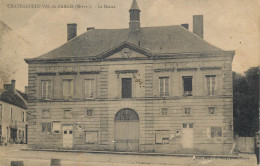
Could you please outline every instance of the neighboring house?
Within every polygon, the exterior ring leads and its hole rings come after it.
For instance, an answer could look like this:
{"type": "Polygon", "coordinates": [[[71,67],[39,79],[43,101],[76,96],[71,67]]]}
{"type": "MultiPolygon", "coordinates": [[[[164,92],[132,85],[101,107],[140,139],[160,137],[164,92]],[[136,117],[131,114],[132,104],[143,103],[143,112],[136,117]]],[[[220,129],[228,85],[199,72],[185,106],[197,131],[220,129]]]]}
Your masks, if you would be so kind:
{"type": "Polygon", "coordinates": [[[0,96],[0,141],[3,146],[3,144],[12,143],[26,143],[26,133],[27,123],[26,119],[27,111],[27,95],[15,89],[15,80],[11,80],[11,84],[4,84],[4,88],[3,91],[0,96]]]}
{"type": "Polygon", "coordinates": [[[130,10],[130,21],[128,29],[100,29],[88,28],[87,32],[77,37],[77,24],[68,24],[68,42],[61,46],[41,56],[25,60],[29,65],[29,110],[31,114],[29,119],[28,146],[32,148],[59,148],[97,150],[177,153],[191,153],[196,152],[221,154],[231,152],[233,141],[233,132],[232,62],[235,51],[224,51],[203,40],[203,16],[194,16],[193,32],[189,31],[186,24],[182,26],[140,27],[140,11],[136,1],[134,0],[130,10]]]}

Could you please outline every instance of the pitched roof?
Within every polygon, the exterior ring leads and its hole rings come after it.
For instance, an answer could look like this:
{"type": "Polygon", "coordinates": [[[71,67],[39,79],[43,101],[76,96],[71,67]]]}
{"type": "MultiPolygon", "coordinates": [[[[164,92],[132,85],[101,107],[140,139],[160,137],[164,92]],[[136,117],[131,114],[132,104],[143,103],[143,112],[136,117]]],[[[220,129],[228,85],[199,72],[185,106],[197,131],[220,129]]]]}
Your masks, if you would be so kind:
{"type": "Polygon", "coordinates": [[[13,91],[10,91],[4,90],[0,96],[0,101],[3,101],[7,103],[12,104],[21,108],[26,109],[27,109],[27,103],[25,102],[27,99],[27,95],[17,90],[13,91]],[[21,98],[22,97],[24,98],[21,98]]]}
{"type": "Polygon", "coordinates": [[[97,56],[106,51],[117,46],[123,42],[127,42],[138,46],[140,42],[140,47],[146,50],[154,53],[159,55],[161,54],[196,53],[215,52],[220,51],[224,51],[219,48],[215,47],[199,37],[195,34],[184,28],[181,26],[178,25],[174,26],[148,27],[141,28],[139,31],[132,32],[127,29],[94,29],[90,30],[67,42],[61,46],[47,53],[32,59],[49,59],[78,57],[85,58],[90,57],[97,56]]]}

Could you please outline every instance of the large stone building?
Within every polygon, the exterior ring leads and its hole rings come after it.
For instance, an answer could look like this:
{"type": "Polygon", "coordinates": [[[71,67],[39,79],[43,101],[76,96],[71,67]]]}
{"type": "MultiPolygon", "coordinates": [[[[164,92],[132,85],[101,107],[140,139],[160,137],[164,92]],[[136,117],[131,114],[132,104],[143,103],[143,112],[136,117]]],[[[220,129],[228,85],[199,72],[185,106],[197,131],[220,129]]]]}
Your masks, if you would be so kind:
{"type": "Polygon", "coordinates": [[[232,76],[232,62],[235,51],[224,51],[203,40],[203,16],[199,15],[194,16],[193,33],[187,29],[188,25],[178,26],[140,27],[140,11],[136,1],[134,0],[130,9],[130,18],[129,29],[100,29],[88,28],[89,31],[77,36],[77,24],[68,24],[68,41],[63,45],[41,56],[25,60],[29,65],[29,108],[31,115],[29,119],[29,147],[36,148],[61,148],[95,150],[127,151],[178,153],[190,153],[194,152],[211,153],[229,153],[232,148],[233,139],[232,76]]]}
{"type": "Polygon", "coordinates": [[[0,145],[4,145],[8,143],[26,143],[27,135],[27,122],[26,118],[27,112],[27,95],[15,89],[15,80],[11,80],[11,84],[4,84],[4,88],[1,94],[0,95],[0,145]]]}

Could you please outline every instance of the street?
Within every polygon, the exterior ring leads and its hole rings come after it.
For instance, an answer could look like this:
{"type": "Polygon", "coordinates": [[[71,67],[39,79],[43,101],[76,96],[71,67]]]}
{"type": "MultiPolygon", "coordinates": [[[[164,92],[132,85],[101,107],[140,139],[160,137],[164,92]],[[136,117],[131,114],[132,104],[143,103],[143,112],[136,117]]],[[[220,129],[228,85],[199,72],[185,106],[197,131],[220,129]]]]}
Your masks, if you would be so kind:
{"type": "Polygon", "coordinates": [[[20,149],[26,148],[26,145],[17,145],[13,145],[5,146],[0,146],[0,166],[10,166],[10,161],[24,161],[24,166],[49,166],[52,158],[60,159],[62,166],[111,166],[143,166],[147,165],[152,166],[201,166],[199,165],[208,166],[257,166],[255,154],[242,154],[241,156],[246,159],[197,159],[195,160],[191,157],[184,157],[162,156],[157,156],[135,155],[106,154],[96,153],[83,153],[61,152],[32,151],[25,151],[20,149]]]}

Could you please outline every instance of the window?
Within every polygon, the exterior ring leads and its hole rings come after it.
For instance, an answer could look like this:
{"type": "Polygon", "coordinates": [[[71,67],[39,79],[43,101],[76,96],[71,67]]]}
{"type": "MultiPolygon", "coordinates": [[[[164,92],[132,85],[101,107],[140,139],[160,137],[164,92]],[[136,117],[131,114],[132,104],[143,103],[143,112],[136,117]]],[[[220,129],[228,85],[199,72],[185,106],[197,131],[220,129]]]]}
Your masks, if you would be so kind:
{"type": "Polygon", "coordinates": [[[89,99],[94,98],[95,92],[95,80],[93,79],[86,79],[85,82],[84,86],[85,84],[85,99],[89,99]]]}
{"type": "Polygon", "coordinates": [[[67,80],[63,80],[63,97],[65,100],[72,99],[73,97],[73,80],[71,79],[65,79],[67,80]]]}
{"type": "Polygon", "coordinates": [[[92,116],[93,114],[93,110],[89,109],[87,109],[86,112],[86,116],[92,116]]]}
{"type": "Polygon", "coordinates": [[[162,115],[164,116],[168,115],[168,108],[162,108],[161,111],[162,115]]]}
{"type": "Polygon", "coordinates": [[[183,123],[183,128],[193,128],[194,124],[193,126],[193,123],[183,123]]]}
{"type": "Polygon", "coordinates": [[[132,79],[130,78],[122,78],[122,98],[131,98],[132,96],[132,79]]]}
{"type": "Polygon", "coordinates": [[[42,112],[42,118],[50,118],[50,110],[48,109],[43,109],[42,112]]]}
{"type": "Polygon", "coordinates": [[[192,77],[190,76],[186,76],[184,77],[183,78],[183,88],[184,96],[192,96],[192,77]]]}
{"type": "Polygon", "coordinates": [[[208,107],[208,113],[212,115],[215,114],[215,107],[208,107]]]}
{"type": "Polygon", "coordinates": [[[53,133],[58,134],[60,133],[61,126],[61,122],[56,121],[54,122],[53,123],[53,133]]]}
{"type": "Polygon", "coordinates": [[[87,130],[86,135],[86,143],[93,144],[97,142],[98,133],[96,131],[92,131],[88,132],[87,130]]]}
{"type": "Polygon", "coordinates": [[[191,108],[184,108],[184,114],[186,115],[190,115],[191,113],[191,108]]]}
{"type": "Polygon", "coordinates": [[[165,96],[169,96],[169,77],[160,77],[159,80],[159,85],[160,95],[161,97],[165,96]]]}
{"type": "Polygon", "coordinates": [[[51,99],[51,81],[49,80],[44,80],[42,81],[41,82],[41,91],[42,99],[51,99]]]}
{"type": "Polygon", "coordinates": [[[212,76],[206,76],[206,88],[207,94],[208,96],[212,96],[216,94],[216,76],[214,75],[212,76]]]}
{"type": "Polygon", "coordinates": [[[44,133],[51,132],[51,122],[43,122],[42,125],[42,132],[44,133]]]}
{"type": "Polygon", "coordinates": [[[169,131],[155,131],[155,143],[158,144],[169,144],[169,137],[170,139],[169,131]]]}
{"type": "Polygon", "coordinates": [[[64,110],[64,118],[72,118],[72,111],[68,109],[69,110],[64,110]]]}
{"type": "Polygon", "coordinates": [[[2,105],[0,103],[0,120],[2,117],[2,105]]]}
{"type": "Polygon", "coordinates": [[[220,127],[211,127],[211,137],[222,137],[222,128],[220,127]]]}

